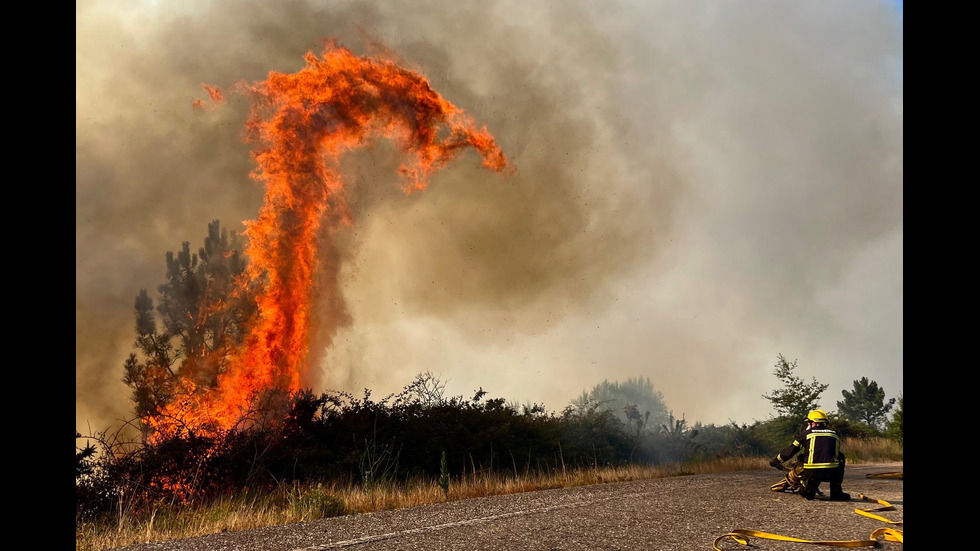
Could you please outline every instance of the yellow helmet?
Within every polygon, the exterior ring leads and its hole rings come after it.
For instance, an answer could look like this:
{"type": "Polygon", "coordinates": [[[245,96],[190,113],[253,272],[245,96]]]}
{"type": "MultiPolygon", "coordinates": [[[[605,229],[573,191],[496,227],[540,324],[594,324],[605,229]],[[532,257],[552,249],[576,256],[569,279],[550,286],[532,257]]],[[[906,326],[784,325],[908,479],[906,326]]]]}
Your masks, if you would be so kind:
{"type": "Polygon", "coordinates": [[[829,420],[827,414],[822,410],[816,409],[809,412],[807,416],[807,420],[811,422],[818,423],[825,423],[829,420]]]}

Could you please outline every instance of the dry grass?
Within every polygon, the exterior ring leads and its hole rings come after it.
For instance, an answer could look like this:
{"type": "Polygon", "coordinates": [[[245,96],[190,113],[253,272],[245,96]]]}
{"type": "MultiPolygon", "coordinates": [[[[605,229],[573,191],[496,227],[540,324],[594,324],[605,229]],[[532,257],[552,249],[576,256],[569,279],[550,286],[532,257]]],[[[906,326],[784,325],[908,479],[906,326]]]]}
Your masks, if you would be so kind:
{"type": "Polygon", "coordinates": [[[879,462],[894,462],[903,460],[903,445],[894,440],[874,437],[876,438],[846,438],[841,441],[841,449],[846,452],[847,460],[850,463],[879,462]]]}
{"type": "MultiPolygon", "coordinates": [[[[448,494],[434,481],[415,480],[400,484],[380,485],[369,491],[359,486],[326,485],[322,484],[295,485],[264,494],[221,499],[207,506],[177,509],[161,508],[145,519],[120,515],[112,525],[105,524],[76,526],[76,551],[97,551],[142,543],[185,538],[227,531],[235,531],[343,515],[396,509],[440,502],[558,488],[696,474],[768,469],[768,458],[754,457],[718,458],[714,461],[657,466],[622,466],[560,471],[550,474],[515,476],[477,472],[451,481],[448,494]]],[[[847,450],[849,463],[902,461],[902,447],[895,442],[883,439],[845,441],[843,447],[847,450]]]]}

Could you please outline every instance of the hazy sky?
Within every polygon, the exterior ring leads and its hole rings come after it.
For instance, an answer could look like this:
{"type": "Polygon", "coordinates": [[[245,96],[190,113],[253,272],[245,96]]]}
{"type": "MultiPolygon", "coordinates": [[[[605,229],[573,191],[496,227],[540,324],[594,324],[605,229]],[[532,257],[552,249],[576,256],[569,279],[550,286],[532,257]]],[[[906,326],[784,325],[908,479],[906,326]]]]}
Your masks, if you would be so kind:
{"type": "Polygon", "coordinates": [[[482,170],[476,152],[465,153],[432,179],[426,191],[406,196],[399,187],[392,148],[384,145],[351,154],[344,166],[355,222],[338,236],[343,292],[352,321],[335,335],[331,347],[312,350],[320,380],[315,391],[372,389],[375,399],[401,389],[419,372],[429,371],[446,382],[448,394],[469,397],[481,386],[491,396],[559,411],[583,391],[604,380],[649,377],[676,416],[707,423],[752,422],[774,414],[763,394],[781,386],[771,372],[779,354],[798,362],[797,376],[829,384],[820,401],[829,411],[860,376],[877,381],[891,398],[903,392],[903,36],[901,12],[886,1],[576,1],[572,0],[412,1],[80,0],[76,3],[76,429],[98,431],[132,415],[122,367],[134,340],[134,297],[164,282],[166,251],[200,247],[212,219],[235,231],[257,215],[264,190],[251,178],[250,145],[242,141],[248,100],[233,96],[216,111],[192,109],[204,83],[224,87],[302,68],[304,55],[332,37],[360,55],[382,46],[429,79],[434,89],[491,131],[516,170],[512,175],[482,170]]]}

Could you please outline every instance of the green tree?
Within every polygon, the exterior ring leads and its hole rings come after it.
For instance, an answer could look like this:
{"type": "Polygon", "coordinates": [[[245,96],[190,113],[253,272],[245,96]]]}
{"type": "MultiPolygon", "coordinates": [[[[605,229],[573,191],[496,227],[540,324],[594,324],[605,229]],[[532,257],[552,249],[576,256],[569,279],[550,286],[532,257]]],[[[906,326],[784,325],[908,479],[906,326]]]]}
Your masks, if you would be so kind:
{"type": "Polygon", "coordinates": [[[257,311],[253,290],[248,288],[245,278],[244,236],[221,229],[219,220],[210,222],[203,247],[192,254],[189,242],[183,242],[180,252],[166,252],[166,283],[158,286],[159,300],[154,309],[154,301],[145,289],[141,289],[135,300],[135,351],[125,360],[123,381],[131,388],[135,414],[141,418],[155,415],[171,401],[177,383],[181,380],[192,382],[197,388],[212,388],[226,366],[227,359],[244,338],[248,324],[257,311]]]}
{"type": "Polygon", "coordinates": [[[797,359],[791,363],[787,361],[783,355],[779,354],[772,373],[782,382],[783,387],[762,396],[771,402],[774,408],[781,416],[785,416],[795,420],[803,419],[809,411],[819,407],[819,398],[829,385],[819,383],[814,377],[810,383],[806,383],[794,373],[797,367],[797,359]]]}
{"type": "Polygon", "coordinates": [[[572,407],[584,411],[593,407],[598,411],[609,411],[626,424],[637,429],[641,426],[657,427],[668,421],[668,411],[661,392],[655,390],[649,377],[643,378],[628,378],[625,382],[612,382],[604,380],[572,401],[572,407]]]}
{"type": "Polygon", "coordinates": [[[879,428],[896,401],[893,397],[885,403],[885,391],[874,381],[870,381],[866,376],[853,381],[853,391],[842,390],[843,400],[836,402],[840,415],[852,422],[858,421],[863,422],[874,428],[879,428]]]}
{"type": "Polygon", "coordinates": [[[897,439],[901,443],[903,443],[903,393],[900,393],[897,402],[897,407],[893,413],[892,417],[886,427],[886,433],[889,437],[897,439]]]}

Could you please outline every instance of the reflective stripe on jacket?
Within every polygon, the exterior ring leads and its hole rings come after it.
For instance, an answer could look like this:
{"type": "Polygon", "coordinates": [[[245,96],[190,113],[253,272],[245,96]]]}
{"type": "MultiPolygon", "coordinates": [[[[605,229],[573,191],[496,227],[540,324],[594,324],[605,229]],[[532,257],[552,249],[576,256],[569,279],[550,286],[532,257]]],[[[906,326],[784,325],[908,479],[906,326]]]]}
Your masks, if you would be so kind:
{"type": "Polygon", "coordinates": [[[780,452],[777,457],[781,461],[787,461],[800,451],[804,469],[836,468],[840,463],[840,440],[838,435],[835,431],[824,428],[807,429],[801,433],[792,444],[780,452]]]}
{"type": "Polygon", "coordinates": [[[833,468],[839,466],[839,452],[840,442],[839,437],[834,431],[827,429],[814,429],[806,435],[806,444],[802,447],[806,454],[804,464],[804,468],[833,468]]]}

